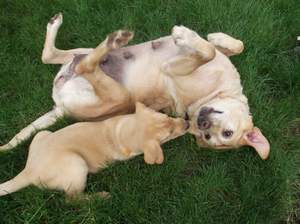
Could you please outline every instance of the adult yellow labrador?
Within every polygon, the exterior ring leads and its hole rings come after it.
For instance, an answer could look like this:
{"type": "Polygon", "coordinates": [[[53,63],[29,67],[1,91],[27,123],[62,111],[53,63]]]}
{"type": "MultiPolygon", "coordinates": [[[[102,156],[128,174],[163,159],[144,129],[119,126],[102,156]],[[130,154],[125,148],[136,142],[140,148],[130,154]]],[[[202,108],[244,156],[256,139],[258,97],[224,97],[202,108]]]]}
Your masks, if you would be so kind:
{"type": "Polygon", "coordinates": [[[2,151],[10,149],[39,130],[50,126],[59,118],[65,115],[81,120],[97,120],[132,111],[134,102],[139,101],[153,109],[175,112],[179,116],[188,116],[191,121],[190,132],[196,136],[199,145],[218,149],[235,148],[245,145],[249,145],[255,148],[261,158],[265,159],[269,156],[270,145],[258,128],[254,126],[249,110],[248,101],[242,90],[239,73],[229,59],[229,57],[243,52],[243,43],[223,33],[217,33],[209,34],[206,41],[195,32],[183,26],[174,26],[171,35],[136,45],[120,48],[119,46],[127,43],[122,43],[122,37],[134,37],[131,32],[121,31],[111,34],[119,39],[118,46],[109,43],[110,38],[106,38],[96,49],[81,48],[69,50],[60,50],[55,47],[55,41],[58,29],[62,23],[62,14],[57,14],[48,22],[46,37],[42,57],[43,64],[63,64],[54,80],[53,91],[54,109],[38,119],[22,130],[7,144],[0,147],[2,151]],[[92,64],[98,63],[100,68],[107,76],[99,81],[96,76],[80,75],[90,72],[81,68],[82,61],[92,64]]]}

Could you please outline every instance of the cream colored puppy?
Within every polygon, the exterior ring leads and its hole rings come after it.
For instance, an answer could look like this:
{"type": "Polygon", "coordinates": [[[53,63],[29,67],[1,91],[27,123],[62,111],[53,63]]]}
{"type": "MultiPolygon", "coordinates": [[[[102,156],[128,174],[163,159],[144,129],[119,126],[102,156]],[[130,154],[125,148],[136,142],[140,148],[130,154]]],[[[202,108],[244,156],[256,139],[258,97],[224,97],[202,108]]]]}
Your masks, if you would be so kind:
{"type": "Polygon", "coordinates": [[[135,114],[119,116],[100,122],[87,122],[77,123],[55,132],[43,131],[37,134],[30,145],[28,159],[24,170],[13,179],[5,183],[0,185],[0,196],[12,193],[31,184],[45,188],[61,190],[65,191],[68,196],[76,196],[85,190],[87,173],[94,173],[103,168],[113,161],[127,160],[137,155],[144,153],[144,159],[147,164],[161,164],[164,158],[160,144],[184,134],[188,126],[188,122],[179,118],[171,118],[166,115],[145,107],[143,104],[137,102],[135,114]]]}

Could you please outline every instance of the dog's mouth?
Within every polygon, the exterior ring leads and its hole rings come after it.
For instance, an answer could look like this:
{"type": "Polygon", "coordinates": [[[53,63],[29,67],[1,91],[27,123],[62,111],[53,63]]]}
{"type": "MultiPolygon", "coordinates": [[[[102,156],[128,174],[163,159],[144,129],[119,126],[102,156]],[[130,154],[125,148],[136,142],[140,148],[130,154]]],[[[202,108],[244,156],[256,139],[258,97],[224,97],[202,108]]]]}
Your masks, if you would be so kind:
{"type": "Polygon", "coordinates": [[[200,111],[197,120],[197,124],[199,129],[201,130],[205,130],[209,129],[212,125],[212,120],[211,122],[210,115],[213,113],[218,113],[220,114],[224,112],[222,111],[215,110],[213,107],[202,107],[200,111]]]}

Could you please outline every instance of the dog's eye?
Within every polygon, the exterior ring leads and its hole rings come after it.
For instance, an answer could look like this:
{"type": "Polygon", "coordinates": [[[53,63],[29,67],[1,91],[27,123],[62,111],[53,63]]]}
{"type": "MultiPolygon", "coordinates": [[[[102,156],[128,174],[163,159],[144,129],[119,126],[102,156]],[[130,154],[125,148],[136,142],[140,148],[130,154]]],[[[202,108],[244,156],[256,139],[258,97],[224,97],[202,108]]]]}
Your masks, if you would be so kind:
{"type": "Polygon", "coordinates": [[[228,138],[232,136],[233,135],[233,131],[231,130],[224,130],[222,133],[222,135],[223,137],[228,138]]]}

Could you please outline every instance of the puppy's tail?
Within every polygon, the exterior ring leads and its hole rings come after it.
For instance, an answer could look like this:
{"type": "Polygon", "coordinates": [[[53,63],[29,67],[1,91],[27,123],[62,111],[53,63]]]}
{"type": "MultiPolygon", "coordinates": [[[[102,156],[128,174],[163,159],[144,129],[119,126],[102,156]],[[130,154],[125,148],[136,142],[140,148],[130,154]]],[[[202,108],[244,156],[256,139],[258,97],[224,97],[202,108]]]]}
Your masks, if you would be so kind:
{"type": "Polygon", "coordinates": [[[40,117],[29,125],[23,129],[16,135],[6,144],[2,146],[0,146],[0,152],[3,151],[7,151],[12,149],[22,142],[23,141],[29,138],[40,130],[48,127],[54,124],[58,119],[63,117],[64,116],[64,112],[61,108],[57,107],[56,106],[53,110],[47,113],[40,117]]]}
{"type": "Polygon", "coordinates": [[[19,190],[22,188],[23,188],[30,185],[31,183],[30,179],[29,179],[27,174],[25,170],[22,171],[22,172],[17,175],[17,176],[10,180],[2,184],[0,184],[0,196],[4,196],[5,195],[10,194],[19,190]]]}

